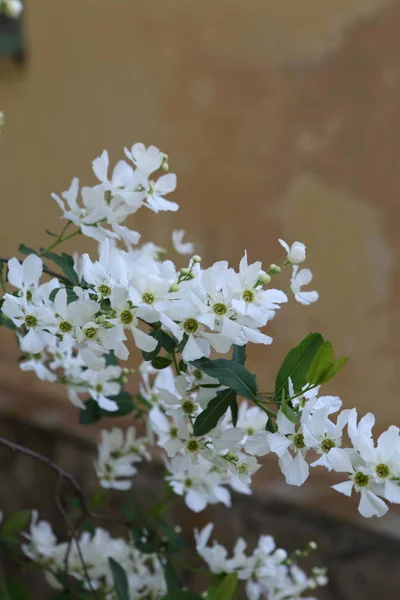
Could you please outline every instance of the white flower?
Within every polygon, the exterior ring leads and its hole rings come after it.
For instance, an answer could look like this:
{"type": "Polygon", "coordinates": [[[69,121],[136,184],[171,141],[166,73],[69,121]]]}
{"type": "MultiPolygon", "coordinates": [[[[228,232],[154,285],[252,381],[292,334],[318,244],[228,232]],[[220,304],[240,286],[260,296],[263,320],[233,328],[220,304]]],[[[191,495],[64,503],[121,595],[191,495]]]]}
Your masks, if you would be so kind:
{"type": "Polygon", "coordinates": [[[185,234],[185,230],[174,230],[172,233],[172,242],[174,250],[179,254],[184,255],[192,255],[194,252],[194,244],[189,242],[183,242],[183,238],[185,234]]]}
{"type": "Polygon", "coordinates": [[[149,459],[150,457],[146,449],[147,438],[136,438],[136,432],[134,427],[130,427],[125,433],[119,428],[114,428],[110,431],[101,430],[101,441],[98,447],[98,458],[95,464],[97,476],[98,476],[101,487],[125,490],[132,488],[132,477],[137,471],[133,464],[143,461],[143,458],[149,459]]]}
{"type": "Polygon", "coordinates": [[[41,562],[41,560],[51,558],[54,553],[56,541],[57,541],[51,526],[47,521],[38,521],[38,512],[33,509],[29,533],[24,536],[29,540],[29,544],[23,545],[21,546],[26,555],[30,557],[33,560],[41,562]]]}
{"type": "Polygon", "coordinates": [[[329,460],[331,448],[340,447],[342,442],[342,431],[348,421],[350,410],[342,411],[338,416],[336,425],[328,418],[329,414],[329,405],[324,406],[324,407],[314,411],[304,425],[303,430],[304,440],[308,448],[315,450],[321,457],[310,465],[315,466],[320,465],[326,467],[329,471],[331,468],[329,460]]]}
{"type": "Polygon", "coordinates": [[[6,15],[12,18],[18,18],[21,14],[23,10],[23,5],[21,1],[22,0],[4,0],[4,4],[6,15]]]}
{"type": "Polygon", "coordinates": [[[118,410],[118,405],[115,401],[110,399],[109,396],[117,396],[121,389],[121,385],[119,381],[122,371],[120,367],[109,365],[99,371],[95,371],[88,369],[82,373],[82,380],[86,382],[87,386],[87,390],[90,395],[98,404],[104,410],[112,412],[118,410]]]}
{"type": "Polygon", "coordinates": [[[41,259],[34,254],[30,254],[21,263],[15,258],[10,259],[8,262],[8,279],[9,283],[20,291],[20,295],[25,298],[28,302],[32,300],[33,292],[38,289],[43,270],[43,263],[41,259]]]}
{"type": "Polygon", "coordinates": [[[139,189],[138,193],[140,198],[149,208],[155,212],[164,211],[176,211],[179,207],[176,203],[166,200],[163,196],[175,190],[176,186],[176,175],[171,173],[160,176],[156,181],[149,179],[150,175],[158,171],[162,168],[165,156],[156,147],[152,146],[146,149],[144,145],[139,143],[132,146],[131,151],[125,149],[125,154],[137,167],[136,173],[139,183],[139,189]]]}
{"type": "Polygon", "coordinates": [[[312,272],[308,269],[301,269],[299,272],[297,264],[293,268],[293,269],[290,287],[293,294],[298,302],[304,305],[308,305],[318,300],[319,296],[318,292],[314,291],[302,291],[302,286],[309,284],[312,280],[312,272]]]}
{"type": "Polygon", "coordinates": [[[222,485],[222,481],[218,472],[213,465],[200,456],[197,464],[182,462],[181,458],[179,455],[166,465],[169,472],[166,479],[175,493],[185,497],[185,502],[189,509],[195,512],[200,512],[205,509],[208,504],[215,504],[220,502],[229,507],[231,503],[230,494],[228,490],[222,485]]]}
{"type": "Polygon", "coordinates": [[[302,243],[297,241],[293,243],[291,248],[284,240],[280,239],[278,240],[282,247],[286,250],[287,254],[287,261],[293,265],[297,265],[305,261],[306,257],[306,246],[302,243]]]}
{"type": "Polygon", "coordinates": [[[366,518],[374,516],[381,517],[389,510],[385,502],[377,495],[382,495],[382,486],[376,484],[371,472],[366,466],[363,460],[360,456],[340,448],[333,448],[330,452],[329,461],[331,466],[337,472],[348,473],[349,480],[332,486],[333,489],[347,496],[351,496],[353,488],[360,494],[360,500],[358,508],[360,514],[366,518]]]}
{"type": "Polygon", "coordinates": [[[309,467],[304,457],[307,451],[307,447],[305,441],[301,428],[296,431],[296,425],[289,420],[280,409],[277,418],[278,431],[274,433],[266,432],[267,437],[270,450],[278,455],[280,468],[285,477],[288,484],[299,486],[305,482],[309,475],[309,467]]]}

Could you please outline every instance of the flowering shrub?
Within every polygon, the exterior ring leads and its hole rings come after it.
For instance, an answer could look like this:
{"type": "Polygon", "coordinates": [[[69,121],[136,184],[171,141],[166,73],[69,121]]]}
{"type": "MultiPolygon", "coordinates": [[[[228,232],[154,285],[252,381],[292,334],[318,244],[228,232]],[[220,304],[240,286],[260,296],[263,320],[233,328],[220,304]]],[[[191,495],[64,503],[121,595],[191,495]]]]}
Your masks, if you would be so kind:
{"type": "MultiPolygon", "coordinates": [[[[189,255],[187,267],[179,269],[166,256],[166,250],[148,242],[139,246],[140,235],[121,223],[143,206],[154,212],[177,210],[178,205],[165,197],[176,188],[176,175],[169,173],[168,157],[155,147],[136,143],[110,173],[107,151],[93,162],[93,172],[100,182],[92,187],[81,187],[77,178],[61,196],[53,195],[66,222],[60,234],[47,231],[52,241],[48,247],[35,250],[21,243],[18,250],[25,258],[1,259],[1,325],[14,330],[21,352],[20,369],[35,372],[40,379],[63,385],[84,426],[108,416],[132,416],[144,434],[133,427],[101,431],[95,468],[103,498],[106,490],[118,489],[127,497],[120,518],[92,510],[100,494],[89,500],[72,476],[53,463],[48,465],[72,486],[75,495],[70,507],[57,491],[57,503],[70,532],[68,541],[58,542],[49,523],[39,520],[36,511],[17,513],[4,521],[0,529],[0,543],[14,556],[43,570],[49,585],[64,592],[54,598],[96,598],[100,600],[193,600],[201,596],[183,589],[173,559],[182,550],[183,538],[160,514],[154,525],[129,491],[141,462],[152,460],[154,444],[163,450],[168,497],[181,496],[189,509],[198,513],[211,504],[231,505],[231,490],[250,495],[253,474],[261,468],[259,457],[274,453],[288,485],[304,485],[311,467],[321,467],[343,473],[344,481],[331,487],[345,495],[360,494],[359,511],[365,517],[385,515],[391,502],[400,502],[400,456],[399,428],[392,426],[375,442],[372,435],[374,416],[369,414],[358,420],[356,409],[343,410],[339,397],[320,395],[320,386],[332,378],[347,360],[335,359],[331,343],[317,333],[311,333],[287,354],[276,376],[274,392],[260,392],[256,377],[245,367],[247,343],[270,345],[273,340],[264,330],[290,296],[305,306],[318,300],[317,292],[302,288],[312,281],[311,271],[299,267],[306,259],[306,245],[278,240],[286,252],[281,265],[271,264],[263,270],[261,262],[250,263],[245,252],[237,271],[224,260],[204,268],[191,243],[183,242],[184,231],[173,231],[172,245],[175,252],[189,255]],[[78,234],[98,241],[98,256],[58,253],[55,249],[78,234]],[[144,360],[136,370],[140,377],[139,392],[134,396],[123,388],[133,370],[125,366],[133,345],[141,351],[144,360]],[[126,537],[115,538],[107,531],[89,524],[91,519],[115,520],[125,527],[126,537]],[[276,288],[271,284],[284,269],[291,270],[289,293],[276,288]]],[[[314,545],[290,556],[264,534],[251,554],[247,552],[245,540],[238,539],[232,554],[215,542],[210,546],[211,524],[194,533],[196,550],[212,575],[205,597],[210,600],[236,599],[239,582],[244,582],[248,599],[296,600],[327,581],[324,570],[317,569],[307,576],[297,563],[314,545]]],[[[0,437],[0,443],[48,464],[48,459],[0,437]]],[[[4,586],[22,585],[7,579],[4,586]]]]}

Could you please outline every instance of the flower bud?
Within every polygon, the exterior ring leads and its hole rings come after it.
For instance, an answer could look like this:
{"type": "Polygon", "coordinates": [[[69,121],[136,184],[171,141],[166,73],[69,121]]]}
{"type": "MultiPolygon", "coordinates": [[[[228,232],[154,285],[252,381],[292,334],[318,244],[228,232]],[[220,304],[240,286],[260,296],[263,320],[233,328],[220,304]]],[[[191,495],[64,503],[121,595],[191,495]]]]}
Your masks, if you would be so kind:
{"type": "Polygon", "coordinates": [[[180,271],[182,275],[186,276],[189,275],[190,271],[190,269],[188,268],[182,268],[180,271]]]}
{"type": "Polygon", "coordinates": [[[175,283],[172,283],[169,290],[171,292],[175,292],[179,291],[179,285],[175,283]]]}
{"type": "Polygon", "coordinates": [[[265,271],[261,271],[259,275],[259,277],[258,282],[262,285],[269,284],[271,281],[271,276],[267,273],[265,271]]]}
{"type": "Polygon", "coordinates": [[[199,255],[194,255],[192,258],[195,263],[200,263],[202,259],[201,258],[199,255]]]}
{"type": "Polygon", "coordinates": [[[290,263],[294,265],[297,265],[305,261],[306,255],[306,247],[303,243],[296,241],[292,245],[288,253],[287,258],[290,263]]]}
{"type": "Polygon", "coordinates": [[[281,267],[273,263],[269,265],[268,272],[269,275],[273,275],[277,274],[281,272],[281,267]]]}

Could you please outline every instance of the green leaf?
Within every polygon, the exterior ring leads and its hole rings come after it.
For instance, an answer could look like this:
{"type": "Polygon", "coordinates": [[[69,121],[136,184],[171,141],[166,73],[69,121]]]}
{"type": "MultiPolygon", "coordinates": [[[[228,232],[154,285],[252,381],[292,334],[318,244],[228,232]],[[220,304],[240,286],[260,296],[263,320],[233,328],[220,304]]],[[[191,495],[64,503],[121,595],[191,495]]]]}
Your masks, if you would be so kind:
{"type": "Polygon", "coordinates": [[[275,398],[279,400],[284,389],[286,396],[289,396],[289,391],[288,382],[290,377],[293,384],[294,390],[297,393],[307,384],[307,373],[313,359],[319,348],[323,345],[324,341],[322,335],[315,333],[311,333],[304,338],[302,342],[288,353],[281,366],[276,377],[275,388],[275,398]]]}
{"type": "Polygon", "coordinates": [[[110,557],[108,561],[112,573],[114,584],[114,590],[117,600],[129,600],[128,581],[125,571],[114,559],[110,557]]]}
{"type": "Polygon", "coordinates": [[[321,345],[315,355],[308,370],[306,378],[308,383],[315,385],[319,383],[320,378],[325,371],[334,364],[334,354],[331,342],[325,341],[322,346],[321,345]]]}
{"type": "MultiPolygon", "coordinates": [[[[16,326],[11,319],[10,319],[0,310],[0,326],[3,326],[9,329],[14,330],[16,329],[16,326]]],[[[3,304],[5,299],[1,299],[3,300],[0,300],[0,309],[3,304]]]]}
{"type": "Polygon", "coordinates": [[[19,581],[6,574],[2,574],[0,577],[0,596],[1,600],[30,600],[31,596],[25,586],[19,581]]]}
{"type": "Polygon", "coordinates": [[[98,421],[102,418],[102,414],[101,410],[96,401],[91,398],[85,402],[85,409],[80,409],[79,414],[79,423],[82,425],[88,425],[94,423],[98,421]]]}
{"type": "Polygon", "coordinates": [[[168,561],[164,568],[164,574],[168,593],[172,593],[180,590],[180,582],[179,577],[175,569],[169,561],[168,561]]]}
{"type": "Polygon", "coordinates": [[[22,510],[11,515],[7,520],[3,522],[0,528],[0,538],[3,534],[8,536],[17,534],[28,526],[31,520],[31,510],[22,510]]]}
{"type": "Polygon", "coordinates": [[[134,411],[133,395],[123,390],[118,395],[109,397],[109,399],[115,401],[118,405],[118,410],[114,411],[108,411],[101,409],[95,400],[91,398],[85,402],[85,409],[80,409],[79,416],[79,423],[83,425],[91,424],[98,421],[104,417],[115,417],[128,415],[134,411]]]}
{"type": "Polygon", "coordinates": [[[182,590],[178,591],[176,591],[163,596],[161,600],[203,600],[203,598],[199,595],[193,592],[182,590]]]}
{"type": "Polygon", "coordinates": [[[144,360],[146,361],[150,361],[154,359],[158,354],[160,351],[162,347],[163,337],[163,333],[161,329],[153,329],[150,333],[149,335],[154,338],[157,342],[157,346],[154,350],[150,352],[142,351],[142,355],[144,360]]]}
{"type": "Polygon", "coordinates": [[[238,578],[237,573],[231,573],[226,575],[216,589],[213,596],[213,600],[235,600],[238,595],[238,578]]]}
{"type": "Polygon", "coordinates": [[[59,266],[70,282],[74,285],[80,285],[80,280],[74,268],[74,264],[73,257],[63,252],[61,255],[51,252],[41,251],[43,252],[43,256],[53,261],[57,265],[59,266]]]}
{"type": "Polygon", "coordinates": [[[118,410],[110,412],[101,409],[103,416],[124,416],[129,414],[133,412],[134,408],[133,397],[130,393],[122,389],[119,394],[115,396],[110,396],[109,399],[115,401],[118,406],[118,410]]]}
{"type": "Polygon", "coordinates": [[[241,364],[242,365],[244,365],[246,360],[246,345],[241,346],[237,345],[233,345],[233,360],[241,364]]]}
{"type": "Polygon", "coordinates": [[[235,397],[231,399],[230,406],[232,421],[233,426],[236,427],[238,419],[238,407],[237,396],[235,392],[235,397]]]}
{"type": "Polygon", "coordinates": [[[348,357],[342,357],[338,359],[324,372],[319,380],[320,385],[321,384],[325,383],[331,379],[337,372],[343,368],[348,361],[348,357]]]}
{"type": "Polygon", "coordinates": [[[77,300],[78,300],[78,296],[75,293],[72,288],[68,287],[64,287],[66,288],[57,288],[53,289],[49,295],[49,299],[53,302],[55,298],[60,289],[66,289],[67,297],[67,304],[69,304],[77,300]]]}
{"type": "Polygon", "coordinates": [[[219,380],[221,384],[229,387],[236,391],[239,396],[253,401],[257,393],[257,389],[256,376],[246,369],[244,366],[233,360],[221,359],[211,360],[207,358],[202,358],[191,363],[191,364],[205,373],[219,380]]]}
{"type": "Polygon", "coordinates": [[[18,248],[18,252],[19,252],[25,255],[36,254],[38,254],[37,251],[29,247],[22,243],[21,243],[18,248]]]}
{"type": "Polygon", "coordinates": [[[289,404],[288,404],[285,393],[285,391],[283,388],[282,392],[281,403],[280,407],[283,413],[291,422],[296,423],[298,422],[298,417],[297,415],[289,404]]]}
{"type": "Polygon", "coordinates": [[[157,356],[151,361],[151,365],[156,369],[160,369],[158,370],[164,369],[172,364],[172,359],[170,359],[166,357],[157,356]]]}
{"type": "Polygon", "coordinates": [[[111,350],[107,356],[106,359],[106,366],[118,366],[119,364],[119,362],[116,356],[115,355],[113,350],[111,350]]]}
{"type": "Polygon", "coordinates": [[[225,413],[231,405],[232,399],[236,399],[236,394],[234,390],[230,389],[226,389],[217,393],[216,397],[209,401],[206,409],[199,414],[194,423],[193,432],[195,436],[203,436],[216,426],[219,420],[225,413]]]}
{"type": "Polygon", "coordinates": [[[187,370],[187,366],[186,362],[181,359],[179,362],[179,370],[181,373],[185,373],[187,370]]]}

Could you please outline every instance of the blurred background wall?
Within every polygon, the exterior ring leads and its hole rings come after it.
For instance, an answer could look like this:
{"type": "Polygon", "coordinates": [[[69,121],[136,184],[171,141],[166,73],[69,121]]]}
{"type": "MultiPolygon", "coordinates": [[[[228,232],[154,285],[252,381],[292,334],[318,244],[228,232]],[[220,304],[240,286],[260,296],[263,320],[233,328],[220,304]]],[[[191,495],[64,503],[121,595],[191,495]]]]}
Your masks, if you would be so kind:
{"type": "MultiPolygon", "coordinates": [[[[320,301],[309,308],[293,303],[283,309],[270,327],[277,341],[270,348],[252,349],[250,363],[271,386],[276,369],[288,349],[310,331],[317,330],[333,342],[338,354],[350,356],[352,360],[329,389],[342,396],[345,406],[377,412],[379,429],[400,420],[398,393],[399,327],[398,306],[400,275],[396,258],[399,252],[400,134],[400,2],[385,0],[202,0],[170,0],[147,2],[132,0],[27,0],[24,21],[28,59],[22,67],[5,58],[0,62],[0,106],[7,118],[0,145],[1,194],[0,254],[12,255],[21,241],[31,246],[43,244],[43,227],[55,230],[59,211],[49,194],[67,189],[73,175],[92,183],[91,161],[107,147],[114,162],[122,157],[122,148],[138,141],[153,143],[169,154],[171,171],[178,173],[178,188],[173,198],[182,206],[178,214],[157,216],[143,209],[131,225],[143,232],[143,238],[168,246],[172,228],[184,228],[206,264],[226,257],[236,265],[246,248],[251,260],[262,259],[266,265],[284,258],[276,238],[305,241],[320,301]]],[[[0,332],[0,370],[3,388],[19,391],[1,398],[3,412],[19,410],[26,419],[36,415],[48,423],[65,424],[54,412],[55,391],[48,386],[40,402],[30,402],[33,389],[39,389],[27,375],[19,376],[13,361],[17,353],[9,332],[0,332]]],[[[80,241],[79,249],[95,249],[89,241],[80,241]]]]}

